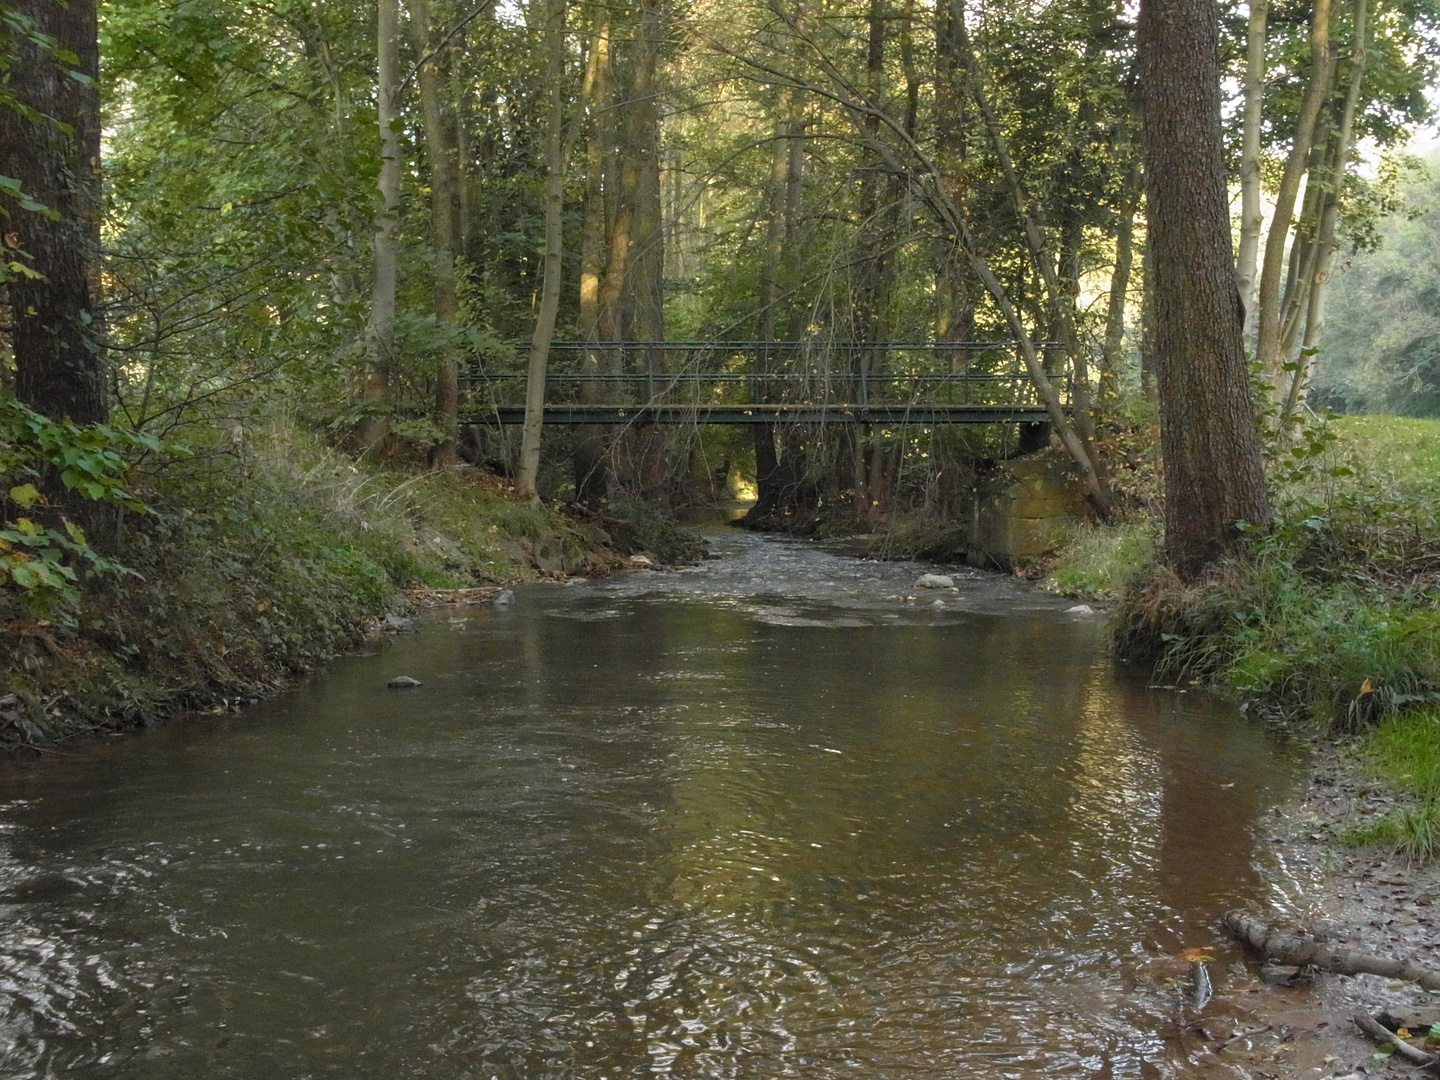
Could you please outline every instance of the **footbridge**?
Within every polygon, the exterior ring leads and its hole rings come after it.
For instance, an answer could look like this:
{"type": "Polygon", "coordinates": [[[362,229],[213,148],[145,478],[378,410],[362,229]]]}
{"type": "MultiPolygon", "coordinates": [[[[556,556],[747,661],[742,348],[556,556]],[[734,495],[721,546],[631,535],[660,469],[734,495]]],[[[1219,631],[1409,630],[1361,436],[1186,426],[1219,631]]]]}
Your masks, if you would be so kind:
{"type": "MultiPolygon", "coordinates": [[[[1014,342],[979,341],[858,343],[759,341],[573,342],[552,342],[543,419],[545,425],[742,424],[774,423],[903,425],[1041,423],[1047,418],[1014,342]]],[[[477,367],[463,374],[463,422],[480,425],[513,425],[523,423],[526,374],[513,364],[477,367]]],[[[1066,366],[1059,342],[1036,342],[1068,405],[1066,366]]]]}

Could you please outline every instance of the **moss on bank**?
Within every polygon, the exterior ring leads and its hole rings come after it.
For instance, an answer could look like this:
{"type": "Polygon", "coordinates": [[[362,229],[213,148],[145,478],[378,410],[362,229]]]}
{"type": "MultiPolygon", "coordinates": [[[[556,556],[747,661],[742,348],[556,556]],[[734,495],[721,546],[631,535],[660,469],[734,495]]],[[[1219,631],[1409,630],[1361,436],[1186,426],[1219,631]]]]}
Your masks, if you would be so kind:
{"type": "Polygon", "coordinates": [[[293,425],[280,425],[244,446],[212,446],[148,472],[139,491],[154,513],[123,517],[116,532],[112,555],[139,575],[86,581],[80,605],[65,619],[40,619],[14,595],[0,592],[0,746],[42,745],[88,730],[117,730],[178,709],[230,706],[268,691],[359,641],[381,615],[406,608],[408,590],[522,581],[566,573],[604,574],[631,551],[651,550],[658,561],[674,561],[686,551],[686,538],[667,519],[646,515],[619,535],[546,507],[514,500],[500,481],[478,470],[412,471],[362,467],[327,449],[293,425]]]}

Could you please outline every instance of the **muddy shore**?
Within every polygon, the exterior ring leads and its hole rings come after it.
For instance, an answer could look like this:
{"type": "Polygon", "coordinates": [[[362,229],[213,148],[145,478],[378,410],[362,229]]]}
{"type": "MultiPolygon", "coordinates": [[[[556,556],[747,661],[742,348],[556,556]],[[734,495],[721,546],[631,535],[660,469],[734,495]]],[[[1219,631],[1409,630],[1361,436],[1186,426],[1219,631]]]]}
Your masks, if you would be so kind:
{"type": "MultiPolygon", "coordinates": [[[[1366,774],[1353,745],[1311,738],[1310,782],[1284,806],[1273,809],[1273,821],[1261,840],[1268,848],[1263,859],[1272,894],[1267,910],[1254,912],[1276,927],[1306,931],[1340,947],[1440,967],[1440,866],[1412,864],[1389,851],[1345,845],[1344,834],[1394,807],[1396,795],[1366,774]]],[[[1213,973],[1217,994],[1203,1010],[1178,1018],[1176,1034],[1199,1077],[1307,1078],[1417,1075],[1417,1068],[1383,1052],[1352,1023],[1354,1013],[1440,1016],[1440,997],[1414,985],[1367,974],[1351,976],[1305,971],[1286,983],[1271,985],[1260,976],[1261,958],[1249,952],[1246,962],[1213,973]]]]}

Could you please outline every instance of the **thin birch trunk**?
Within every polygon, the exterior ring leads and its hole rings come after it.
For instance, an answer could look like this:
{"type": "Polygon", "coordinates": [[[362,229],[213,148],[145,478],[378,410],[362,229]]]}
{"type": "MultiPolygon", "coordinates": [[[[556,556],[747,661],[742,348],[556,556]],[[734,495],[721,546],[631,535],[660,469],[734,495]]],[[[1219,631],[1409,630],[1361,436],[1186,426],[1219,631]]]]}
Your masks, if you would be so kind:
{"type": "Polygon", "coordinates": [[[538,499],[537,489],[548,356],[560,300],[563,250],[563,203],[565,172],[563,69],[566,0],[550,0],[545,36],[546,80],[550,93],[546,138],[545,233],[543,280],[538,315],[528,357],[526,405],[516,491],[521,498],[538,499]]]}
{"type": "Polygon", "coordinates": [[[1237,285],[1245,311],[1244,335],[1247,342],[1253,338],[1257,324],[1256,297],[1256,275],[1260,236],[1265,222],[1261,202],[1260,150],[1263,93],[1266,73],[1265,54],[1267,31],[1268,0],[1250,0],[1247,34],[1247,59],[1243,87],[1242,143],[1240,168],[1241,216],[1236,275],[1237,285]]]}
{"type": "Polygon", "coordinates": [[[1354,142],[1354,121],[1365,71],[1367,55],[1366,42],[1367,0],[1355,0],[1354,33],[1349,84],[1342,112],[1336,147],[1321,213],[1301,350],[1286,398],[1282,416],[1290,417],[1302,400],[1324,330],[1324,300],[1337,246],[1336,236],[1339,199],[1354,142]]]}
{"type": "Polygon", "coordinates": [[[1278,394],[1283,356],[1281,349],[1281,280],[1284,273],[1287,242],[1290,236],[1295,202],[1304,173],[1321,108],[1329,92],[1330,54],[1329,30],[1330,0],[1315,0],[1311,29],[1311,76],[1297,121],[1294,139],[1276,196],[1275,207],[1266,237],[1257,301],[1257,356],[1278,394]]]}
{"type": "Polygon", "coordinates": [[[415,47],[425,59],[418,72],[431,190],[431,220],[435,316],[441,341],[436,376],[435,414],[440,435],[432,455],[434,464],[443,467],[458,464],[458,372],[452,339],[458,310],[455,274],[453,170],[449,142],[446,136],[443,85],[427,0],[406,0],[415,47]]]}
{"type": "MultiPolygon", "coordinates": [[[[602,357],[597,345],[600,327],[600,288],[605,265],[606,194],[604,184],[605,133],[610,101],[610,35],[608,15],[602,14],[591,44],[586,79],[593,108],[585,153],[585,205],[581,240],[578,327],[581,340],[586,343],[580,365],[585,375],[596,376],[602,373],[602,357]]],[[[597,505],[608,493],[609,471],[600,427],[584,425],[577,434],[573,463],[576,500],[588,505],[597,505]]],[[[590,405],[605,399],[601,382],[585,381],[580,386],[581,400],[590,405]]]]}
{"type": "Polygon", "coordinates": [[[378,186],[381,204],[373,243],[374,261],[371,308],[367,336],[367,369],[361,391],[366,415],[356,434],[363,450],[371,453],[388,434],[388,425],[379,411],[384,409],[388,392],[393,345],[393,324],[396,304],[398,211],[401,170],[399,135],[395,128],[399,112],[397,99],[399,80],[399,0],[379,0],[377,14],[377,54],[378,66],[377,97],[381,155],[378,186]]]}
{"type": "Polygon", "coordinates": [[[1110,279],[1103,349],[1098,380],[1098,408],[1114,406],[1119,397],[1119,380],[1125,329],[1125,318],[1134,258],[1133,233],[1141,180],[1140,169],[1132,169],[1125,181],[1125,195],[1120,207],[1116,239],[1116,263],[1110,279]]]}

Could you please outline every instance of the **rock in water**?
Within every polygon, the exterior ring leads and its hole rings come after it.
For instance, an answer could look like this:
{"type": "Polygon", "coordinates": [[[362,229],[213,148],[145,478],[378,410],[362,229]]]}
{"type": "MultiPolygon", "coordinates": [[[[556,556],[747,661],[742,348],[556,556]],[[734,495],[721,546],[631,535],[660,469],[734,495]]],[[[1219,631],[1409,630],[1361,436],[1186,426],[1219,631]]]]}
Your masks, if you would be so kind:
{"type": "Polygon", "coordinates": [[[1086,604],[1080,604],[1066,609],[1066,614],[1081,615],[1090,615],[1095,614],[1094,608],[1086,604]]]}
{"type": "Polygon", "coordinates": [[[943,600],[936,599],[930,606],[933,608],[943,608],[946,606],[943,600]]]}
{"type": "Polygon", "coordinates": [[[515,601],[515,595],[512,589],[504,589],[493,599],[493,605],[497,607],[505,607],[512,606],[515,601]]]}
{"type": "Polygon", "coordinates": [[[380,625],[383,631],[394,633],[411,633],[415,631],[414,621],[394,613],[386,614],[380,625]]]}
{"type": "Polygon", "coordinates": [[[923,575],[914,583],[914,587],[923,588],[955,588],[954,579],[948,576],[927,573],[923,575]]]}
{"type": "Polygon", "coordinates": [[[643,554],[635,554],[628,557],[627,562],[633,567],[640,569],[646,569],[653,568],[653,563],[651,559],[643,554]]]}
{"type": "Polygon", "coordinates": [[[402,675],[392,678],[387,684],[388,688],[399,689],[416,688],[422,685],[421,681],[409,676],[402,675]]]}

